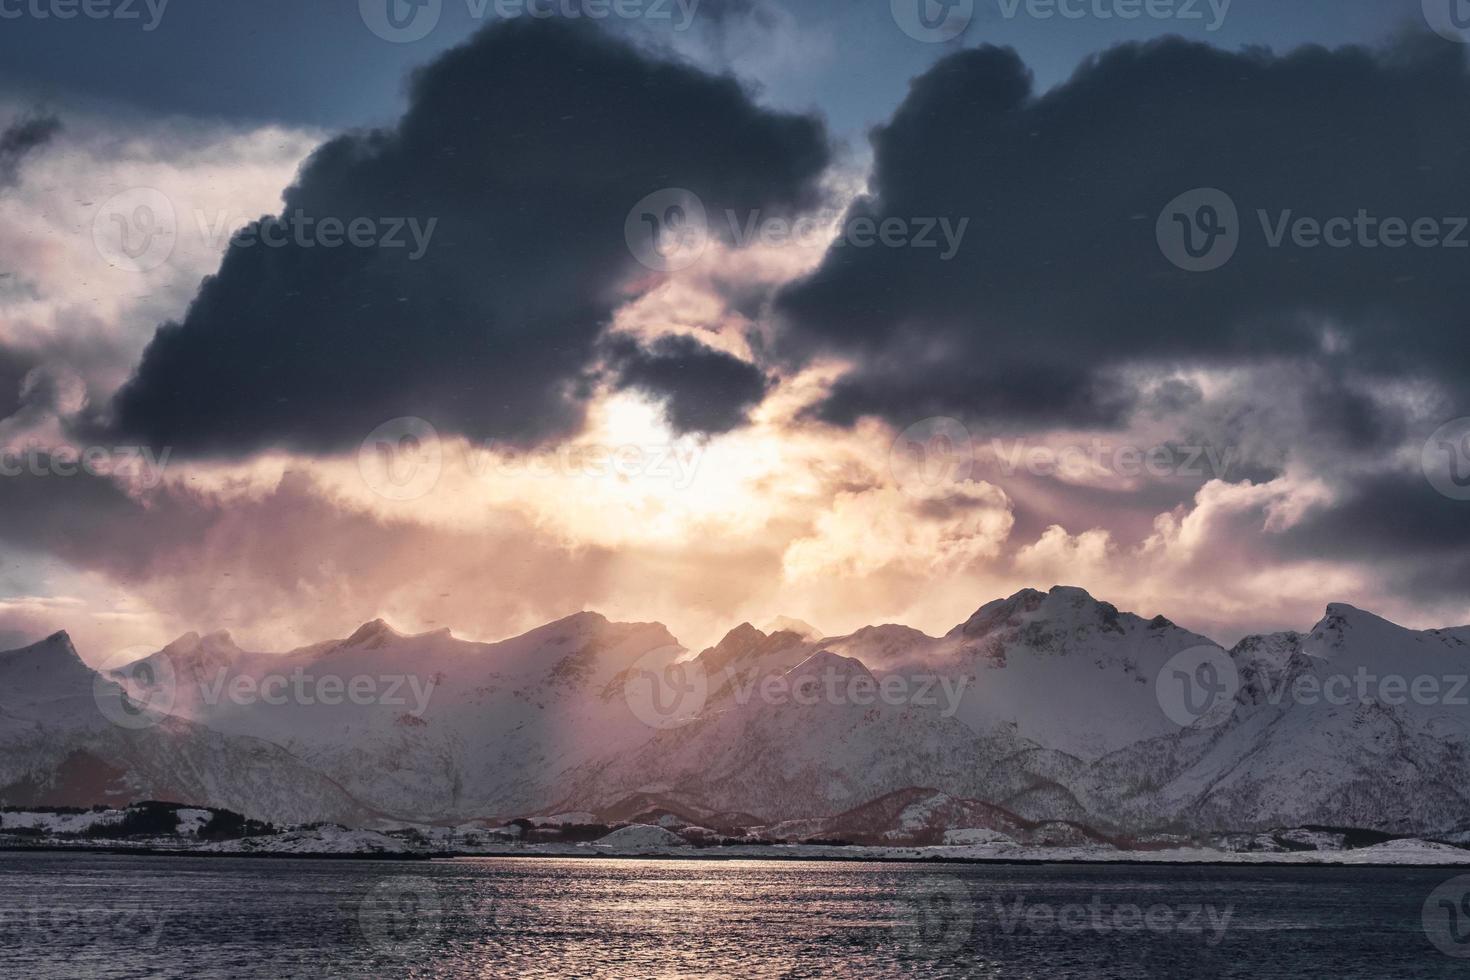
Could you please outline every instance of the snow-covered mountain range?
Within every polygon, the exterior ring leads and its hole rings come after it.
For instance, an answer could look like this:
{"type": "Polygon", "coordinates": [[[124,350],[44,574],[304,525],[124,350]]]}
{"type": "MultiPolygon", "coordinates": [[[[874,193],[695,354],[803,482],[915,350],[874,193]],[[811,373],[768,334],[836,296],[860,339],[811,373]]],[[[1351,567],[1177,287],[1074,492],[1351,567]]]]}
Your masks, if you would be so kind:
{"type": "Polygon", "coordinates": [[[405,822],[457,823],[574,813],[609,821],[662,812],[726,833],[789,839],[838,835],[876,840],[941,838],[952,832],[1048,842],[1316,825],[1448,834],[1470,826],[1470,628],[1418,632],[1338,604],[1309,632],[1248,637],[1229,652],[1163,618],[1141,619],[1072,587],[993,601],[940,638],[890,624],[830,638],[795,620],[777,619],[770,633],[742,624],[709,650],[688,652],[659,624],[619,624],[586,612],[499,643],[468,643],[445,631],[405,636],[378,620],[341,639],[279,654],[240,650],[228,634],[187,635],[142,661],[100,674],[83,663],[64,633],[0,658],[0,805],[97,805],[156,798],[224,808],[280,823],[329,820],[360,827],[405,822]]]}

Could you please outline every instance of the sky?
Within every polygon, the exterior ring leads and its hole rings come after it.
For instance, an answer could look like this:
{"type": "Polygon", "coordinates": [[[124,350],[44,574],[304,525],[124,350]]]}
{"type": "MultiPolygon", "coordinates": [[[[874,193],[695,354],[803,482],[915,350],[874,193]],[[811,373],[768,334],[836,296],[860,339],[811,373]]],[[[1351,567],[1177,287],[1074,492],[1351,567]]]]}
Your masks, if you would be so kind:
{"type": "Polygon", "coordinates": [[[741,622],[794,616],[832,635],[887,621],[943,633],[987,601],[1029,587],[1073,584],[1146,617],[1161,614],[1227,644],[1252,631],[1311,628],[1328,602],[1348,602],[1418,628],[1470,623],[1470,332],[1465,331],[1470,99],[1465,40],[1449,0],[534,0],[384,0],[307,5],[285,0],[0,0],[0,649],[67,629],[92,663],[223,628],[249,649],[279,650],[347,634],[367,619],[494,640],[588,608],[622,621],[661,621],[694,650],[741,622]]]}

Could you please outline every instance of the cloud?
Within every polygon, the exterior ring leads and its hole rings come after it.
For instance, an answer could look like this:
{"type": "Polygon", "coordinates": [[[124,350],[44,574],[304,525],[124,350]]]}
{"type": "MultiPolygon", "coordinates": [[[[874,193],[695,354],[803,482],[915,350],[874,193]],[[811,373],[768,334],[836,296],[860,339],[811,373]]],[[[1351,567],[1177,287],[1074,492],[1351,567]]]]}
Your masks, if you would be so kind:
{"type": "MultiPolygon", "coordinates": [[[[320,142],[320,134],[271,126],[253,128],[174,118],[142,118],[122,112],[109,114],[69,108],[45,142],[33,143],[12,184],[0,194],[0,420],[17,410],[18,385],[10,381],[13,363],[45,368],[52,376],[75,375],[85,380],[90,406],[104,405],[126,378],[161,320],[183,314],[203,277],[216,268],[231,230],[279,203],[281,190],[309,151],[320,142]],[[167,260],[149,269],[127,268],[94,232],[115,230],[109,220],[132,213],[127,207],[144,188],[165,198],[173,214],[158,217],[172,232],[167,260]]],[[[0,97],[0,117],[23,118],[22,110],[0,97]]]]}
{"type": "Polygon", "coordinates": [[[53,115],[27,117],[11,124],[0,133],[0,189],[14,186],[18,179],[20,166],[29,155],[50,141],[61,128],[61,121],[53,115]]]}
{"type": "Polygon", "coordinates": [[[664,403],[667,420],[676,436],[692,433],[723,434],[746,422],[750,410],[762,400],[771,388],[770,380],[753,364],[704,345],[689,335],[667,335],[645,347],[627,339],[615,339],[610,345],[611,363],[620,387],[638,390],[664,403]]]}
{"type": "MultiPolygon", "coordinates": [[[[1305,48],[1279,56],[1258,48],[1232,53],[1175,38],[1115,48],[1084,63],[1070,80],[1042,94],[1015,52],[987,46],[954,54],[917,79],[893,119],[874,131],[872,192],[853,204],[850,220],[972,219],[962,247],[947,263],[935,248],[834,247],[816,272],[789,287],[778,300],[786,354],[796,359],[829,354],[857,362],[819,408],[820,417],[844,424],[871,413],[903,427],[929,415],[949,415],[999,426],[1120,426],[1140,407],[1134,369],[1349,361],[1366,376],[1431,379],[1464,395],[1470,368],[1470,279],[1462,275],[1467,251],[1453,248],[1271,248],[1260,219],[1356,217],[1444,220],[1466,212],[1463,188],[1470,179],[1470,82],[1460,48],[1415,37],[1386,50],[1305,48]],[[1224,189],[1239,207],[1241,243],[1232,261],[1212,273],[1185,272],[1168,262],[1156,238],[1156,221],[1171,199],[1200,186],[1224,189]]],[[[1365,404],[1329,387],[1320,391],[1323,414],[1360,446],[1392,435],[1365,404]]]]}
{"type": "Polygon", "coordinates": [[[10,417],[22,407],[22,385],[27,375],[35,366],[35,360],[25,352],[9,349],[0,344],[0,423],[10,417]]]}
{"type": "Polygon", "coordinates": [[[1282,543],[1295,550],[1333,557],[1348,557],[1364,560],[1402,558],[1414,553],[1436,555],[1463,552],[1470,548],[1470,522],[1464,502],[1453,500],[1438,493],[1420,472],[1374,474],[1354,482],[1330,508],[1320,510],[1294,528],[1282,543]]]}
{"type": "Polygon", "coordinates": [[[414,75],[408,112],[394,129],[340,136],[317,151],[286,195],[282,218],[414,219],[434,233],[416,262],[407,249],[233,246],[182,321],[162,327],[115,405],[119,430],[186,453],[242,455],[271,445],[327,452],[355,446],[382,422],[402,415],[426,418],[443,431],[528,444],[572,434],[582,424],[599,337],[618,307],[649,278],[625,240],[625,221],[636,202],[661,189],[681,186],[699,195],[710,208],[766,209],[777,213],[809,204],[828,158],[825,130],[817,120],[761,110],[735,80],[652,57],[592,29],[551,22],[517,20],[485,30],[414,75]]]}
{"type": "Polygon", "coordinates": [[[968,482],[956,485],[938,499],[917,499],[892,486],[836,494],[829,509],[817,516],[812,535],[793,541],[785,553],[783,563],[787,581],[798,582],[859,579],[885,573],[919,576],[948,576],[963,572],[982,560],[997,557],[1013,525],[1008,501],[1002,491],[988,484],[968,482]]]}

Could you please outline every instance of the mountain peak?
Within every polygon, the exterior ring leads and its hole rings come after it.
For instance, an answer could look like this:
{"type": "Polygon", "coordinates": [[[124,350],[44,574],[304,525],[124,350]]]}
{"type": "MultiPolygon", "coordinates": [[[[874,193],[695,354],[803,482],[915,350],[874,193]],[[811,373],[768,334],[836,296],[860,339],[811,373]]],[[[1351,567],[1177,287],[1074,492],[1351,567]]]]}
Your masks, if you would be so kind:
{"type": "Polygon", "coordinates": [[[730,630],[720,642],[716,645],[716,649],[724,648],[728,646],[744,646],[760,642],[767,638],[770,631],[763,631],[756,628],[749,622],[745,622],[730,630]]]}
{"type": "Polygon", "coordinates": [[[1057,585],[1051,588],[1048,593],[1051,597],[1069,600],[1076,603],[1098,602],[1086,589],[1079,587],[1057,585]]]}
{"type": "Polygon", "coordinates": [[[950,631],[950,636],[979,636],[987,634],[999,626],[1018,625],[1021,616],[1037,611],[1048,596],[1036,590],[1028,588],[1020,591],[1007,598],[994,600],[982,606],[964,623],[950,631]]]}
{"type": "Polygon", "coordinates": [[[29,646],[0,655],[5,656],[27,654],[32,656],[59,657],[81,664],[83,663],[67,631],[58,631],[45,639],[29,646]]]}
{"type": "Polygon", "coordinates": [[[0,701],[15,698],[48,698],[75,694],[89,689],[95,674],[80,657],[68,634],[63,631],[52,634],[44,640],[29,646],[0,654],[0,701]]]}
{"type": "Polygon", "coordinates": [[[1348,633],[1361,634],[1366,632],[1379,633],[1398,633],[1407,632],[1404,628],[1372,613],[1368,612],[1346,603],[1332,603],[1327,606],[1325,617],[1311,630],[1310,639],[1339,647],[1346,641],[1348,633]]]}
{"type": "Polygon", "coordinates": [[[729,665],[757,655],[769,639],[768,635],[746,622],[729,631],[716,645],[702,652],[699,657],[707,670],[713,672],[722,670],[729,665]]]}
{"type": "Polygon", "coordinates": [[[52,656],[62,658],[69,664],[74,664],[86,667],[85,663],[80,656],[69,634],[63,630],[52,634],[34,648],[43,650],[52,656]]]}
{"type": "Polygon", "coordinates": [[[203,636],[192,631],[182,635],[163,648],[163,652],[175,657],[193,655],[202,651],[225,655],[237,654],[241,652],[234,642],[232,635],[228,630],[218,630],[203,636]]]}
{"type": "Polygon", "coordinates": [[[805,640],[812,641],[820,639],[823,635],[817,628],[802,620],[782,615],[776,617],[767,624],[761,632],[767,635],[774,635],[780,633],[792,633],[805,640]]]}
{"type": "Polygon", "coordinates": [[[383,618],[378,618],[361,626],[344,642],[344,646],[377,646],[391,639],[404,636],[393,628],[383,618]]]}
{"type": "Polygon", "coordinates": [[[607,617],[600,613],[592,611],[582,611],[555,621],[539,629],[556,629],[595,630],[608,626],[611,622],[607,617]]]}

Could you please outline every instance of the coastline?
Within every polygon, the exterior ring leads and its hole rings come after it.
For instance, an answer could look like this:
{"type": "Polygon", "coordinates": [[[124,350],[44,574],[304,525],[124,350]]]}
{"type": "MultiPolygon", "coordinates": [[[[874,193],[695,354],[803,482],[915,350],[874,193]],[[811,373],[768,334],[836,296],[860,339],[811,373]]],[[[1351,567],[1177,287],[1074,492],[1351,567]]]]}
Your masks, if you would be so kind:
{"type": "Polygon", "coordinates": [[[554,861],[558,860],[679,861],[894,864],[1027,866],[1259,868],[1340,868],[1423,869],[1470,867],[1470,850],[1452,854],[1433,851],[1433,858],[1404,853],[1377,855],[1351,851],[1228,854],[1198,851],[1161,851],[1149,856],[1138,852],[1102,853],[1058,853],[1044,850],[1033,855],[1013,853],[983,855],[948,853],[952,848],[897,849],[829,847],[707,848],[622,851],[549,844],[546,849],[454,850],[362,853],[358,852],[286,852],[261,849],[233,851],[118,844],[76,845],[53,843],[26,845],[0,841],[0,853],[94,854],[170,858],[243,858],[275,860],[416,862],[506,860],[554,861]]]}

